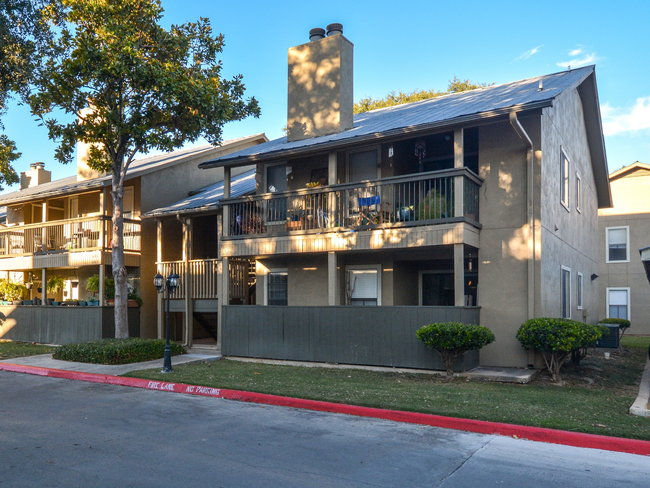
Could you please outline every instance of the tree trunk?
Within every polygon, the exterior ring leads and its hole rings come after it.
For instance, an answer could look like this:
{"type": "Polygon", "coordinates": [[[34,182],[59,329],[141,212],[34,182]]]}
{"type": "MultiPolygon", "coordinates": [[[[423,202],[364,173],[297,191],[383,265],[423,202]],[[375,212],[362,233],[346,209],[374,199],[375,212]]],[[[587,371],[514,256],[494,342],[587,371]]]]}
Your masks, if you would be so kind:
{"type": "Polygon", "coordinates": [[[112,240],[112,273],[114,278],[115,288],[114,312],[115,328],[115,338],[129,338],[127,307],[127,300],[128,296],[126,268],[124,264],[123,223],[123,198],[124,194],[123,183],[118,172],[114,170],[112,176],[112,189],[111,193],[113,202],[113,210],[112,221],[113,225],[112,240]]]}

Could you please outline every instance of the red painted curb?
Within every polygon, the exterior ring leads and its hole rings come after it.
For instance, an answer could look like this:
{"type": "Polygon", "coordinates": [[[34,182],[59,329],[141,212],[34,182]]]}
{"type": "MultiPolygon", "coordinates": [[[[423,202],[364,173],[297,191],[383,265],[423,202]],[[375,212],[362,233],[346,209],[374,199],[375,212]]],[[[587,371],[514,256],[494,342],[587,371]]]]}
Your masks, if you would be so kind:
{"type": "Polygon", "coordinates": [[[184,384],[79,372],[4,363],[0,363],[0,370],[73,380],[133,387],[212,397],[256,403],[359,416],[459,430],[477,433],[508,436],[534,441],[643,455],[650,455],[650,442],[646,441],[572,432],[550,429],[476,420],[440,416],[436,415],[365,407],[273,395],[184,384]]]}

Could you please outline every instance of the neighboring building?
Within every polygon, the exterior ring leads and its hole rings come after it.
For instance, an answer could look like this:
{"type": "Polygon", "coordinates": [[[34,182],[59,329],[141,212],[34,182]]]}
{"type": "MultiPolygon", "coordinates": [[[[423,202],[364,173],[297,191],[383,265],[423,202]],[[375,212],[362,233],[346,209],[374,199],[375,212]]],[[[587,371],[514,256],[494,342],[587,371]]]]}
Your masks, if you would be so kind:
{"type": "MultiPolygon", "coordinates": [[[[629,332],[633,334],[650,334],[650,286],[644,267],[642,251],[648,254],[647,249],[650,245],[650,165],[637,162],[612,173],[609,177],[614,207],[599,210],[599,259],[600,265],[598,281],[600,287],[599,318],[612,317],[629,319],[633,323],[629,332]]],[[[645,256],[646,263],[650,256],[645,256]]]]}
{"type": "MultiPolygon", "coordinates": [[[[100,277],[99,297],[103,306],[104,277],[112,276],[111,264],[112,206],[110,175],[101,175],[87,167],[87,146],[79,144],[78,149],[77,174],[51,182],[51,172],[46,170],[43,163],[32,163],[30,170],[21,174],[21,190],[0,196],[0,204],[7,207],[6,227],[0,228],[0,273],[13,281],[29,284],[29,299],[46,303],[46,298],[59,302],[67,300],[84,300],[90,297],[86,284],[89,278],[96,274],[100,277]],[[47,293],[46,281],[54,275],[64,279],[62,289],[47,293]]],[[[141,214],[187,196],[190,190],[205,185],[208,177],[213,181],[223,180],[222,171],[207,173],[198,169],[199,163],[268,141],[264,133],[223,142],[219,147],[207,145],[139,159],[131,164],[125,181],[124,212],[125,219],[124,232],[125,264],[130,285],[143,300],[141,314],[130,312],[130,334],[145,337],[157,337],[156,311],[158,298],[152,280],[156,272],[156,227],[153,221],[140,221],[141,214]]],[[[17,340],[60,343],[111,336],[114,330],[112,307],[33,307],[1,307],[0,336],[17,340]]]]}
{"type": "MultiPolygon", "coordinates": [[[[352,116],[352,45],[333,24],[327,37],[313,30],[310,43],[289,49],[288,136],[201,164],[201,168],[224,168],[223,235],[219,248],[225,278],[233,273],[231,262],[256,261],[255,306],[232,300],[230,279],[222,279],[223,294],[231,298],[219,302],[223,354],[230,355],[412,367],[440,367],[434,354],[415,339],[415,330],[428,322],[453,320],[480,323],[495,332],[496,342],[480,351],[481,365],[525,367],[540,361],[523,350],[514,335],[521,324],[531,317],[564,316],[592,323],[598,319],[598,283],[589,278],[598,272],[598,209],[612,207],[594,67],[587,67],[378,110],[352,116]],[[237,198],[229,191],[232,170],[256,164],[257,195],[237,198]]],[[[469,354],[459,369],[476,365],[479,356],[469,354]]]]}

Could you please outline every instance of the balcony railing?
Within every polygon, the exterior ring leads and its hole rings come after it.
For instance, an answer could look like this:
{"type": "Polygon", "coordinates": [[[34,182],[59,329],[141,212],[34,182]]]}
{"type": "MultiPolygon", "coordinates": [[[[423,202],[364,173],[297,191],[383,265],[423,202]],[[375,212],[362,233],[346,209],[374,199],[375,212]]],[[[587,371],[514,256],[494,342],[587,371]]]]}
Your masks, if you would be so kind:
{"type": "MultiPolygon", "coordinates": [[[[112,247],[112,223],[109,217],[89,217],[85,218],[61,220],[34,224],[12,226],[0,229],[0,257],[11,257],[38,254],[45,254],[75,251],[100,250],[112,247]]],[[[139,252],[141,248],[141,223],[135,220],[124,219],[124,232],[123,236],[124,248],[126,252],[139,252]]]]}
{"type": "Polygon", "coordinates": [[[186,272],[188,265],[191,278],[191,298],[196,299],[213,299],[217,298],[218,261],[213,259],[207,259],[205,260],[191,260],[187,263],[183,261],[176,261],[162,262],[158,263],[158,272],[166,277],[173,273],[177,273],[180,277],[180,285],[170,296],[171,299],[185,299],[187,295],[187,288],[186,272]]]}
{"type": "Polygon", "coordinates": [[[479,224],[479,189],[483,181],[468,169],[464,168],[408,175],[360,183],[344,184],[272,194],[258,195],[224,201],[228,214],[227,238],[249,237],[253,235],[278,235],[294,231],[317,232],[329,232],[344,229],[367,229],[387,227],[425,225],[454,222],[465,220],[479,224]]]}

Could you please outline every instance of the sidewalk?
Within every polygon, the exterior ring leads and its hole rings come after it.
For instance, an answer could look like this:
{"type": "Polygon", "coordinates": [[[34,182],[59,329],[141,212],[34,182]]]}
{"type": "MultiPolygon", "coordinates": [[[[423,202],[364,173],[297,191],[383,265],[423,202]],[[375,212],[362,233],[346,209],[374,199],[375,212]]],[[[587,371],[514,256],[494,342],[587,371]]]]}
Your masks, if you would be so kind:
{"type": "MultiPolygon", "coordinates": [[[[45,354],[4,360],[0,360],[0,363],[15,364],[19,365],[78,372],[109,375],[116,376],[122,375],[132,371],[147,369],[162,369],[164,360],[160,359],[144,362],[119,365],[106,365],[85,363],[57,360],[52,358],[52,354],[45,354]]],[[[172,356],[172,366],[204,361],[214,361],[220,359],[221,355],[205,354],[183,354],[185,355],[172,356]]]]}

